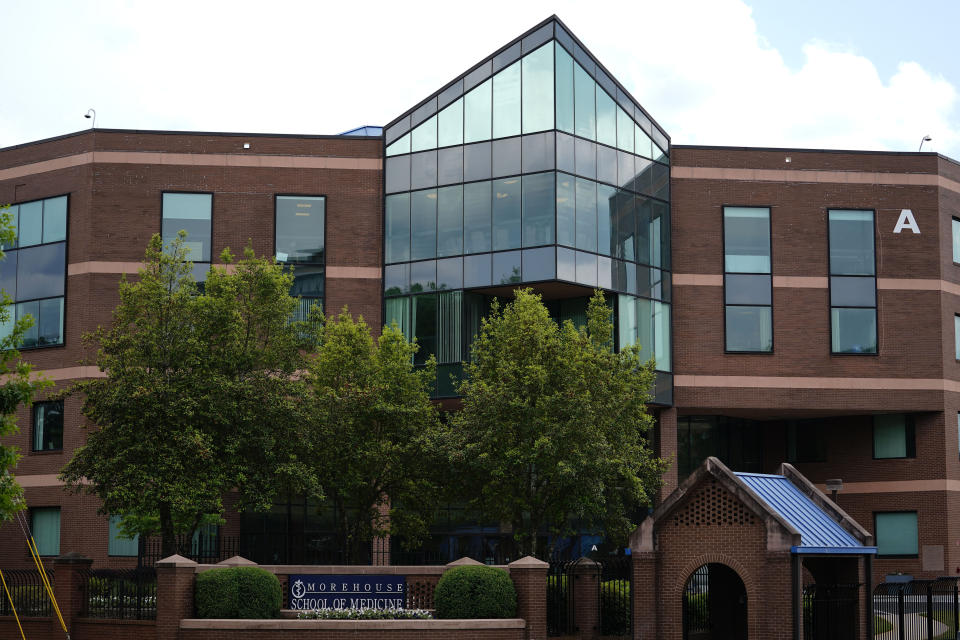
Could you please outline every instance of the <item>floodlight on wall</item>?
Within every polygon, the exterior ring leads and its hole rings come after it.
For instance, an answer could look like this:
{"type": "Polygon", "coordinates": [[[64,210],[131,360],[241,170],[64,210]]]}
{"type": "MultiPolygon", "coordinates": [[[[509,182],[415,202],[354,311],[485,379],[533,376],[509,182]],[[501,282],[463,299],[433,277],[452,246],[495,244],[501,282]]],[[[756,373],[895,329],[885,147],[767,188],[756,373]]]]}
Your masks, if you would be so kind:
{"type": "Polygon", "coordinates": [[[243,149],[250,149],[251,146],[250,143],[244,143],[243,145],[243,149]]]}
{"type": "Polygon", "coordinates": [[[843,486],[842,479],[836,478],[834,479],[827,479],[825,483],[826,487],[831,493],[831,498],[835,503],[837,498],[838,493],[842,490],[843,486]]]}
{"type": "Polygon", "coordinates": [[[921,151],[923,146],[924,142],[932,141],[932,137],[929,135],[925,135],[922,139],[920,145],[917,152],[921,151]]]}
{"type": "Polygon", "coordinates": [[[96,113],[94,109],[90,108],[84,117],[88,119],[92,119],[91,128],[95,128],[96,113]]]}

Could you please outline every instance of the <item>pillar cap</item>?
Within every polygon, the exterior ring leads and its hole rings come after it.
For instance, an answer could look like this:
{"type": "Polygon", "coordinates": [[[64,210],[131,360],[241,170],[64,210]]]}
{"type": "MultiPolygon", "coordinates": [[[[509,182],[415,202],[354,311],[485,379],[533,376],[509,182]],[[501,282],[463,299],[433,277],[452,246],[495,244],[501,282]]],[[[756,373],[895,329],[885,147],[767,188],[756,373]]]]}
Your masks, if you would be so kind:
{"type": "Polygon", "coordinates": [[[217,566],[254,566],[258,564],[239,555],[236,555],[232,557],[217,563],[217,566]]]}
{"type": "Polygon", "coordinates": [[[198,566],[196,562],[177,554],[158,560],[155,566],[159,568],[174,567],[194,567],[198,566]]]}
{"type": "Polygon", "coordinates": [[[549,563],[528,555],[509,563],[507,566],[511,568],[549,568],[549,563]]]}
{"type": "Polygon", "coordinates": [[[601,567],[600,563],[593,560],[586,556],[582,556],[571,564],[577,568],[586,568],[601,567]]]}
{"type": "Polygon", "coordinates": [[[70,552],[54,558],[54,564],[85,564],[89,565],[93,563],[92,559],[84,556],[77,552],[70,552]]]}
{"type": "Polygon", "coordinates": [[[451,567],[462,566],[472,566],[483,565],[483,563],[468,557],[463,557],[455,561],[449,563],[445,566],[451,567]]]}

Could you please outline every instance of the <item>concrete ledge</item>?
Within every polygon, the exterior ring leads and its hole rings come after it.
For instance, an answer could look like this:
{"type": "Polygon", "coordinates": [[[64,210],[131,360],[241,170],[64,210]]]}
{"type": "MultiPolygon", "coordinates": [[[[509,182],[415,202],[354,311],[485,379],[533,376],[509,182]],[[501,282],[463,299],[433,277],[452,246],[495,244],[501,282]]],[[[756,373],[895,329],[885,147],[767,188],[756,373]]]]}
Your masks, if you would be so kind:
{"type": "Polygon", "coordinates": [[[180,621],[180,629],[229,630],[304,630],[313,629],[354,631],[401,630],[420,630],[425,631],[524,629],[526,625],[525,619],[461,619],[439,620],[293,620],[275,619],[259,620],[247,619],[243,620],[229,619],[185,619],[180,621]]]}
{"type": "MultiPolygon", "coordinates": [[[[338,565],[334,566],[312,565],[266,565],[255,565],[277,575],[305,574],[310,575],[406,575],[410,576],[425,575],[442,575],[447,569],[446,565],[426,566],[408,566],[400,565],[382,566],[370,565],[350,566],[338,565]]],[[[197,565],[196,572],[201,573],[212,569],[223,568],[223,565],[197,565]]]]}

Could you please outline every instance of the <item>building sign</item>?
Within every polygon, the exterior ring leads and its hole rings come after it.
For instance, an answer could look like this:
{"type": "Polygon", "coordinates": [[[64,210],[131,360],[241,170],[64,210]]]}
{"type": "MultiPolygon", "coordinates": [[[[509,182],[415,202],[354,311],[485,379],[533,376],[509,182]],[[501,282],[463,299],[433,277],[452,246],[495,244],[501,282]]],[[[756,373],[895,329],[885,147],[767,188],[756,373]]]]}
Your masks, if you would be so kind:
{"type": "Polygon", "coordinates": [[[898,234],[904,229],[910,229],[915,234],[921,234],[913,213],[911,209],[902,209],[902,210],[895,227],[893,233],[898,234]]]}
{"type": "Polygon", "coordinates": [[[335,609],[404,609],[406,593],[406,585],[405,576],[389,575],[300,575],[289,575],[289,609],[294,610],[335,609]]]}

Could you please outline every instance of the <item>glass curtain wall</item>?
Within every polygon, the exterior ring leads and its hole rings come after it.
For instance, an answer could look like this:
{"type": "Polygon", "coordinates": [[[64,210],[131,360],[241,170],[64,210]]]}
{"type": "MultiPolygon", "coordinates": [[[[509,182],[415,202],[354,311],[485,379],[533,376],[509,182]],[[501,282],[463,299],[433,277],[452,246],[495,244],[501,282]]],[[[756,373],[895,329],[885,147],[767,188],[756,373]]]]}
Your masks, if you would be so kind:
{"type": "Polygon", "coordinates": [[[529,36],[490,59],[409,114],[410,130],[399,136],[386,128],[384,319],[420,342],[419,362],[432,352],[439,360],[437,395],[454,394],[450,375],[458,376],[475,331],[469,325],[486,311],[487,297],[470,290],[559,280],[618,293],[616,320],[629,323],[618,329],[620,347],[640,343],[644,354],[656,359],[658,371],[671,371],[670,307],[669,184],[668,142],[641,110],[560,27],[550,23],[545,36],[529,36]]]}

